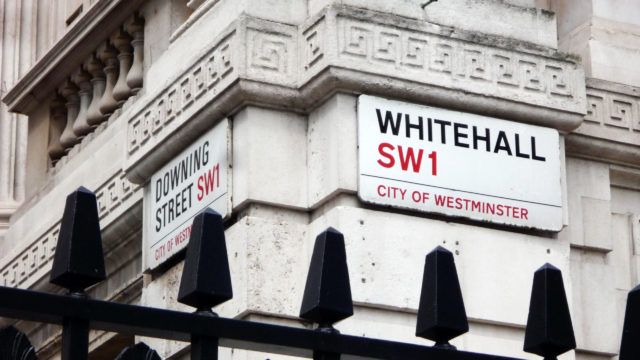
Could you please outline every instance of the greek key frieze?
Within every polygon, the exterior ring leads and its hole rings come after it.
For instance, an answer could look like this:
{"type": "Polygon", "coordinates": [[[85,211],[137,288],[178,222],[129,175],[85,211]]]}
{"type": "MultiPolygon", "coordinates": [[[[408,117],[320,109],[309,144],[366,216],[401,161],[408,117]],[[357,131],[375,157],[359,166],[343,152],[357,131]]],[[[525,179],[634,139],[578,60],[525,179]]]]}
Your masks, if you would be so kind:
{"type": "MultiPolygon", "coordinates": [[[[396,76],[448,86],[454,81],[457,86],[481,89],[487,94],[498,93],[505,97],[505,91],[518,98],[525,92],[538,98],[540,103],[554,98],[558,101],[581,101],[576,79],[581,75],[576,69],[574,64],[547,57],[477,44],[424,32],[387,25],[362,21],[346,17],[338,17],[338,57],[350,63],[361,63],[363,67],[396,76]]],[[[310,56],[306,55],[306,67],[310,64],[310,56]]],[[[309,48],[320,48],[308,43],[309,48]]],[[[316,30],[315,38],[319,37],[316,30]]]]}
{"type": "Polygon", "coordinates": [[[163,128],[181,115],[185,111],[192,107],[199,106],[205,101],[203,96],[206,92],[213,93],[218,93],[223,80],[229,76],[234,71],[231,43],[234,32],[223,39],[204,56],[178,78],[169,88],[164,90],[157,96],[141,111],[129,121],[127,134],[128,138],[128,148],[129,154],[133,154],[163,128]]]}
{"type": "Polygon", "coordinates": [[[309,70],[324,57],[324,42],[326,21],[324,17],[302,32],[302,41],[301,46],[303,49],[303,60],[304,70],[309,70]]]}
{"type": "Polygon", "coordinates": [[[260,32],[253,29],[250,32],[249,50],[250,56],[249,66],[264,70],[286,73],[288,68],[287,59],[287,52],[292,50],[286,40],[277,35],[260,32]]]}
{"type": "Polygon", "coordinates": [[[295,72],[296,62],[296,36],[295,29],[280,29],[280,32],[273,29],[268,30],[251,27],[247,27],[246,35],[247,67],[247,75],[253,79],[266,80],[274,82],[294,84],[296,80],[295,72]]]}
{"type": "Polygon", "coordinates": [[[585,117],[585,122],[610,127],[623,129],[631,131],[640,131],[640,98],[628,95],[595,88],[587,88],[587,113],[585,117]]]}

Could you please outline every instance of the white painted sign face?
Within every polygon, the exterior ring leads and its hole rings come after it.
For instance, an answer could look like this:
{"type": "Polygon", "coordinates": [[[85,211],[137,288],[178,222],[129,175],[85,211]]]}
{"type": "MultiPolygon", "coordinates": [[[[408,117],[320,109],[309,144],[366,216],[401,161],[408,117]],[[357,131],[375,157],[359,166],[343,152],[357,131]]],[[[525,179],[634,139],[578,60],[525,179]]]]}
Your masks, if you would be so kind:
{"type": "Polygon", "coordinates": [[[361,95],[358,102],[359,180],[359,197],[366,202],[497,223],[544,230],[559,231],[562,227],[562,208],[559,133],[553,129],[512,122],[489,117],[361,95]]]}
{"type": "Polygon", "coordinates": [[[153,175],[144,190],[144,228],[146,269],[153,269],[187,246],[189,240],[193,218],[205,208],[211,208],[225,217],[230,213],[229,165],[230,139],[228,119],[224,119],[153,175]]]}

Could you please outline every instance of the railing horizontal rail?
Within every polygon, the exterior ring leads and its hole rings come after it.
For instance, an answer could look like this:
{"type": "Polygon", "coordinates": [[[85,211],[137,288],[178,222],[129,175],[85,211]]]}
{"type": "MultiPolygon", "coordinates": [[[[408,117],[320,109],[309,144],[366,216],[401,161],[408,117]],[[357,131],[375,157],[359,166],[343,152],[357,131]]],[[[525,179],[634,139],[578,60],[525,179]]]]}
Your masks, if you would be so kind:
{"type": "Polygon", "coordinates": [[[198,313],[191,313],[109,302],[65,295],[58,295],[5,287],[0,287],[0,316],[62,325],[63,318],[82,319],[90,320],[90,325],[92,329],[154,337],[188,342],[192,335],[215,337],[220,339],[220,346],[240,349],[311,358],[314,350],[341,353],[343,359],[462,360],[518,360],[513,358],[434,348],[427,346],[338,334],[329,334],[316,331],[241,320],[221,318],[198,313]]]}

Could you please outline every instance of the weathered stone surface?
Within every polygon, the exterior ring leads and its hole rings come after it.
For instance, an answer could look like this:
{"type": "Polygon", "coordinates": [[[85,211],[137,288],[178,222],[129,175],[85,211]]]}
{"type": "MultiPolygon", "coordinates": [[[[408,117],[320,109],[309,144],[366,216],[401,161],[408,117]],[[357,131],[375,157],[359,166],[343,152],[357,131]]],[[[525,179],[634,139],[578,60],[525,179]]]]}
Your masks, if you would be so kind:
{"type": "Polygon", "coordinates": [[[530,1],[511,1],[509,5],[503,0],[464,0],[462,1],[436,1],[424,7],[424,16],[427,21],[434,23],[477,32],[502,36],[546,47],[557,48],[556,23],[555,14],[535,7],[530,1]],[[509,21],[496,22],[485,20],[489,18],[509,19],[509,21]]]}
{"type": "Polygon", "coordinates": [[[276,23],[243,16],[219,34],[213,42],[183,44],[176,42],[173,51],[199,54],[181,65],[177,78],[159,74],[158,83],[165,83],[166,87],[156,87],[129,112],[127,174],[136,183],[142,182],[188,140],[223,114],[247,103],[255,102],[302,110],[315,107],[328,94],[340,88],[359,93],[368,93],[409,99],[568,130],[575,128],[581,123],[585,105],[583,70],[575,62],[551,50],[532,49],[525,44],[513,46],[498,37],[481,37],[462,31],[452,33],[448,28],[387,14],[344,6],[332,6],[298,26],[276,23]],[[161,143],[165,151],[153,152],[161,143]]]}
{"type": "MultiPolygon", "coordinates": [[[[108,267],[121,269],[96,290],[98,298],[133,289],[127,302],[142,293],[142,304],[190,310],[175,303],[182,264],[146,275],[144,290],[141,279],[141,187],[158,168],[223,117],[231,121],[233,211],[226,234],[236,298],[216,309],[220,314],[303,327],[297,317],[313,242],[318,232],[331,225],[344,232],[356,314],[336,326],[344,333],[420,343],[414,334],[423,256],[438,244],[454,252],[471,331],[452,342],[461,349],[521,357],[531,273],[545,262],[553,262],[569,275],[565,278],[579,349],[562,359],[608,359],[616,355],[626,292],[640,280],[640,144],[640,117],[638,57],[638,8],[602,0],[471,0],[427,2],[408,0],[271,0],[147,1],[97,1],[72,22],[85,28],[61,25],[44,38],[27,30],[32,14],[55,12],[56,4],[38,1],[38,12],[29,11],[36,2],[23,2],[20,44],[3,32],[3,48],[23,49],[20,58],[32,58],[23,41],[37,38],[36,65],[23,61],[19,73],[29,73],[9,91],[7,100],[11,108],[30,113],[29,123],[20,128],[14,118],[0,114],[0,223],[17,205],[1,202],[8,186],[23,191],[27,202],[14,214],[4,240],[0,240],[0,285],[42,289],[51,262],[64,196],[80,184],[97,191],[108,267]],[[566,228],[558,235],[523,231],[361,204],[357,197],[357,133],[355,101],[363,93],[552,127],[560,130],[567,146],[562,155],[566,228]],[[144,88],[53,167],[47,165],[48,95],[109,36],[98,31],[118,27],[132,14],[106,14],[115,5],[138,9],[145,19],[144,88]],[[26,163],[27,178],[22,186],[14,166],[26,163]],[[19,138],[24,129],[30,139],[23,155],[19,138]],[[582,55],[582,59],[556,51],[556,20],[559,49],[582,55]],[[48,52],[44,51],[68,30],[70,35],[48,52]],[[543,9],[559,10],[554,16],[543,9]]],[[[55,330],[35,326],[30,331],[46,348],[43,353],[55,358],[55,330]]],[[[148,341],[165,358],[185,349],[186,343],[148,341]]],[[[221,359],[265,359],[263,354],[223,349],[221,359]]],[[[17,29],[14,2],[8,2],[4,29],[17,29]]],[[[56,16],[39,19],[37,27],[51,29],[56,16]]],[[[106,336],[95,334],[93,348],[105,343],[106,336]]]]}

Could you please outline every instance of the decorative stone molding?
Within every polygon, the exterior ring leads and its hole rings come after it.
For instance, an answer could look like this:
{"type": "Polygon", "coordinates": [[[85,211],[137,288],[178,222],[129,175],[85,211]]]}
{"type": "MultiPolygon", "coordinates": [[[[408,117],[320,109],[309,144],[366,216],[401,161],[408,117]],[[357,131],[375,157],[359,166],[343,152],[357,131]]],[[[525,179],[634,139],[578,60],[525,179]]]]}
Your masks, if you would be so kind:
{"type": "Polygon", "coordinates": [[[186,114],[190,113],[191,108],[200,108],[210,101],[213,96],[218,94],[222,89],[230,84],[229,80],[237,70],[233,65],[232,58],[233,54],[232,41],[237,36],[235,28],[224,35],[220,41],[185,72],[171,83],[175,84],[166,89],[149,101],[146,106],[135,116],[129,120],[128,129],[128,152],[131,154],[135,153],[151,139],[152,135],[157,133],[177,119],[177,122],[183,122],[186,114]]]}
{"type": "Polygon", "coordinates": [[[623,129],[629,132],[637,131],[640,137],[640,89],[635,87],[627,86],[615,83],[610,83],[595,79],[587,79],[587,113],[584,126],[587,127],[596,124],[600,127],[609,128],[616,128],[623,129]]]}
{"type": "Polygon", "coordinates": [[[494,39],[471,39],[469,34],[453,33],[448,29],[418,22],[400,21],[390,16],[366,12],[354,13],[343,8],[322,16],[302,31],[304,76],[311,78],[328,65],[343,66],[393,77],[494,97],[580,114],[584,112],[584,75],[580,67],[559,54],[520,50],[494,39]]]}
{"type": "MultiPolygon", "coordinates": [[[[54,138],[56,124],[53,111],[50,116],[50,130],[49,147],[55,150],[57,145],[62,145],[64,154],[74,155],[80,151],[78,144],[85,143],[91,134],[115,112],[123,107],[127,100],[137,93],[142,86],[143,72],[142,60],[143,40],[143,20],[135,15],[129,27],[136,34],[134,39],[125,30],[124,26],[113,36],[113,45],[108,41],[92,54],[87,59],[70,77],[62,87],[60,91],[67,100],[67,125],[58,139],[54,138]]],[[[64,163],[56,161],[61,157],[59,152],[54,151],[51,157],[53,165],[64,163]]]]}
{"type": "Polygon", "coordinates": [[[96,44],[102,43],[128,19],[140,6],[145,0],[112,0],[110,1],[97,1],[65,34],[50,51],[40,58],[37,62],[4,96],[2,100],[8,107],[10,111],[27,114],[34,108],[43,102],[47,101],[55,90],[68,76],[67,69],[80,67],[83,62],[95,52],[96,44]]]}
{"type": "MultiPolygon", "coordinates": [[[[27,288],[32,286],[49,272],[55,249],[60,228],[60,221],[58,221],[36,239],[30,241],[26,239],[16,248],[22,248],[11,255],[4,257],[0,262],[0,285],[5,286],[27,288]]],[[[98,202],[98,211],[103,229],[114,223],[116,219],[132,208],[133,203],[142,200],[141,188],[130,183],[125,177],[123,172],[119,171],[116,175],[100,186],[95,191],[98,202]],[[126,201],[128,206],[122,206],[126,201]]]]}
{"type": "Polygon", "coordinates": [[[573,130],[582,122],[586,102],[584,90],[584,74],[582,68],[566,56],[505,39],[486,37],[479,39],[470,34],[397,16],[343,6],[333,6],[298,27],[244,16],[235,22],[191,60],[184,59],[187,64],[177,77],[165,80],[165,88],[147,97],[129,114],[127,175],[136,183],[144,182],[151,173],[201,131],[222,116],[247,103],[257,103],[307,112],[336,91],[377,94],[383,96],[396,97],[552,127],[565,131],[573,130]],[[164,151],[152,151],[161,144],[164,151]]]}
{"type": "Polygon", "coordinates": [[[594,79],[587,79],[587,112],[584,123],[572,134],[568,135],[566,140],[567,152],[571,155],[605,160],[615,163],[640,166],[640,88],[594,79]]]}

